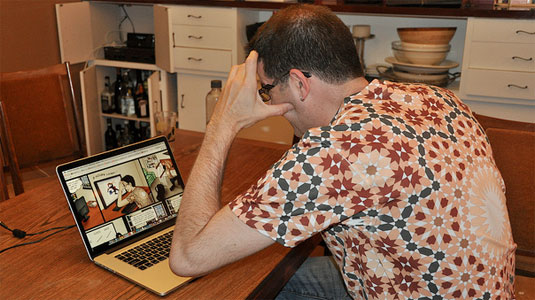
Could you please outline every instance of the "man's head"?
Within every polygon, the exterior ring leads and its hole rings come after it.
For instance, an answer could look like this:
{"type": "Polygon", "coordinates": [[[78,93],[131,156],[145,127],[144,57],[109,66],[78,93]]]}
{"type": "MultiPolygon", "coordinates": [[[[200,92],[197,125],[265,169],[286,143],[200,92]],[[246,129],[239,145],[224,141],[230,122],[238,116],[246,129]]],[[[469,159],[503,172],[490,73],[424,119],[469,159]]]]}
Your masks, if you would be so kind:
{"type": "Polygon", "coordinates": [[[125,188],[126,186],[127,191],[131,191],[135,186],[135,182],[134,178],[130,175],[125,175],[125,176],[121,178],[121,182],[122,181],[126,183],[125,188]]]}
{"type": "MultiPolygon", "coordinates": [[[[336,84],[362,76],[361,68],[352,36],[347,26],[334,14],[327,7],[304,4],[291,6],[275,13],[258,31],[249,44],[250,49],[259,52],[259,62],[262,62],[265,74],[272,78],[279,78],[291,69],[298,69],[311,73],[327,83],[336,84]]],[[[285,82],[287,78],[281,78],[280,82],[285,82]]]]}

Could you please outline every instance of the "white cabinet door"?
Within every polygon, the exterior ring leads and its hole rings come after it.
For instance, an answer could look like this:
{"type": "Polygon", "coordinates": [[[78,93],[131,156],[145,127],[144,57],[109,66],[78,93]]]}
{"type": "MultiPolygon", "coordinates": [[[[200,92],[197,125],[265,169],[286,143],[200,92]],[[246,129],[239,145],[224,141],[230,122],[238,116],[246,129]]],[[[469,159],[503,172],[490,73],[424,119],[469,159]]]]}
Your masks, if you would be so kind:
{"type": "Polygon", "coordinates": [[[149,99],[148,98],[149,104],[149,112],[150,126],[151,136],[156,136],[156,126],[153,126],[155,123],[154,113],[161,110],[165,110],[165,108],[162,108],[161,90],[159,76],[160,78],[160,72],[158,71],[152,73],[147,80],[148,82],[148,91],[147,91],[149,99]]]}
{"type": "Polygon", "coordinates": [[[123,62],[101,61],[90,61],[91,65],[80,72],[84,125],[87,147],[87,151],[89,155],[95,154],[105,150],[105,144],[104,135],[106,128],[106,120],[111,118],[114,124],[121,124],[125,121],[145,122],[150,124],[151,137],[156,135],[154,123],[154,112],[162,110],[173,110],[175,105],[168,105],[162,95],[167,93],[161,89],[166,84],[161,81],[166,79],[166,74],[164,71],[157,69],[152,65],[145,65],[148,67],[143,69],[142,64],[123,62]],[[100,98],[100,93],[104,87],[104,78],[107,76],[115,80],[117,67],[130,69],[134,71],[141,70],[148,70],[153,72],[147,79],[148,83],[149,118],[139,118],[135,116],[124,116],[120,114],[112,113],[102,113],[100,98]]]}
{"type": "Polygon", "coordinates": [[[80,2],[74,3],[56,4],[56,16],[60,49],[61,59],[62,62],[68,61],[72,64],[77,63],[84,62],[92,58],[93,44],[93,40],[91,27],[90,6],[90,2],[80,2]]]}
{"type": "Polygon", "coordinates": [[[80,72],[80,77],[82,93],[82,104],[85,135],[88,155],[91,155],[100,152],[104,149],[103,131],[101,129],[100,103],[99,102],[97,83],[97,71],[95,66],[90,66],[80,72]]]}
{"type": "Polygon", "coordinates": [[[174,72],[173,44],[172,43],[172,27],[169,8],[164,6],[158,5],[154,5],[153,13],[154,15],[155,55],[156,65],[168,72],[174,72]]]}

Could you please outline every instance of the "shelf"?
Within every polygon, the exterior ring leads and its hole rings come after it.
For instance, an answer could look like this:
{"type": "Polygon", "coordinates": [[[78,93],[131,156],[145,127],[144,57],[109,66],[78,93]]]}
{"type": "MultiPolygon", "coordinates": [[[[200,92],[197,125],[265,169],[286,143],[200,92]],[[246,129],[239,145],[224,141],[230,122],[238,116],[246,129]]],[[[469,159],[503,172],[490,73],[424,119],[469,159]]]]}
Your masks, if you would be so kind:
{"type": "Polygon", "coordinates": [[[139,118],[135,116],[125,116],[121,114],[115,114],[117,113],[110,114],[106,113],[102,113],[101,116],[105,118],[111,118],[136,121],[142,122],[146,122],[149,123],[150,121],[149,117],[143,118],[139,118]]]}
{"type": "Polygon", "coordinates": [[[122,68],[133,69],[140,69],[145,70],[160,71],[161,69],[154,64],[141,63],[135,62],[117,61],[113,60],[97,59],[93,60],[92,60],[87,64],[92,65],[105,66],[122,68]]]}

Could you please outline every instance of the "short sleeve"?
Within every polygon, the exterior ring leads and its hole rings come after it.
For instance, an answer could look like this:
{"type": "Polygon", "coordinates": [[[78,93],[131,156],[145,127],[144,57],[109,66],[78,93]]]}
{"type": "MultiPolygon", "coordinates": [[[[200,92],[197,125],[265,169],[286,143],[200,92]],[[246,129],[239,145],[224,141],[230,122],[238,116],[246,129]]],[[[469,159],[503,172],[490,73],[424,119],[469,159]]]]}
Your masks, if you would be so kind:
{"type": "Polygon", "coordinates": [[[315,135],[308,131],[299,143],[295,145],[252,186],[245,192],[230,203],[230,207],[240,220],[261,233],[286,246],[291,247],[319,232],[352,216],[358,212],[364,210],[370,203],[366,193],[361,189],[357,189],[354,181],[354,170],[347,158],[331,145],[330,133],[318,129],[315,135]]]}

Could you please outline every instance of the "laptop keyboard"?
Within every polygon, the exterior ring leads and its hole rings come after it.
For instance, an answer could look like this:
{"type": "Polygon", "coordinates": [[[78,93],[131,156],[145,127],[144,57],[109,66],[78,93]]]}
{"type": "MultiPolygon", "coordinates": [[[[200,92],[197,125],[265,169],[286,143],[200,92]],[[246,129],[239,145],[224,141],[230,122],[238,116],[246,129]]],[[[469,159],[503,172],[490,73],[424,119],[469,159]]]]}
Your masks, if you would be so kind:
{"type": "Polygon", "coordinates": [[[169,232],[121,253],[114,257],[117,258],[141,270],[144,270],[168,258],[169,255],[173,231],[169,232]]]}

